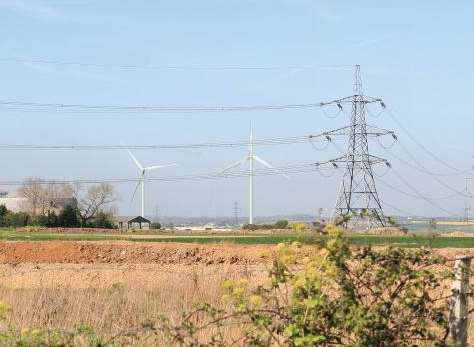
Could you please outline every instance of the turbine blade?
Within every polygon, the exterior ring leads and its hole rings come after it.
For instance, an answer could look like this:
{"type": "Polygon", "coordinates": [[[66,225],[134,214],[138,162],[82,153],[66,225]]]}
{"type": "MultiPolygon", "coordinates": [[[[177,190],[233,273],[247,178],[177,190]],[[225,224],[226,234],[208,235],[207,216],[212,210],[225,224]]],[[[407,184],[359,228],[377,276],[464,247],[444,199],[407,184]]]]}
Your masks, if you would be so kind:
{"type": "Polygon", "coordinates": [[[171,164],[168,164],[160,165],[145,167],[144,170],[151,170],[163,168],[168,167],[175,166],[179,165],[175,163],[171,164]]]}
{"type": "Polygon", "coordinates": [[[255,155],[254,154],[253,159],[254,159],[263,165],[269,168],[273,169],[280,174],[286,178],[289,179],[289,176],[282,171],[278,169],[277,169],[264,160],[259,157],[255,155]]]}
{"type": "Polygon", "coordinates": [[[220,173],[224,173],[229,170],[242,164],[247,159],[245,158],[243,159],[242,159],[230,165],[223,169],[220,173]]]}
{"type": "Polygon", "coordinates": [[[141,171],[142,169],[143,171],[143,168],[139,161],[136,158],[128,148],[127,151],[132,159],[141,171]]]}
{"type": "Polygon", "coordinates": [[[132,203],[133,201],[135,196],[139,186],[140,186],[140,185],[142,181],[140,180],[138,181],[132,196],[131,201],[132,203]]]}

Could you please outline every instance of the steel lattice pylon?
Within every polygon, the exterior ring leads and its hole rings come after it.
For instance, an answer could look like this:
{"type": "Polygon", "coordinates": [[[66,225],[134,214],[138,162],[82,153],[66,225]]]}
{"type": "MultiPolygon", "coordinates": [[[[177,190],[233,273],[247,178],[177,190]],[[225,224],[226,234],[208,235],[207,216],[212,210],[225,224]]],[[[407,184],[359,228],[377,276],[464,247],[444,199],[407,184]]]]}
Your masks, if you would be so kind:
{"type": "Polygon", "coordinates": [[[321,104],[324,105],[335,104],[342,110],[344,104],[351,104],[351,124],[343,129],[348,138],[348,145],[347,152],[344,158],[345,169],[333,214],[333,219],[351,217],[344,225],[356,228],[382,226],[386,226],[386,220],[376,188],[372,166],[376,164],[383,163],[389,166],[388,162],[384,159],[370,154],[368,138],[389,134],[395,137],[392,131],[372,127],[366,124],[366,105],[375,102],[380,103],[382,107],[386,107],[380,98],[367,97],[363,94],[360,69],[360,65],[356,65],[353,88],[353,95],[348,97],[321,104]]]}

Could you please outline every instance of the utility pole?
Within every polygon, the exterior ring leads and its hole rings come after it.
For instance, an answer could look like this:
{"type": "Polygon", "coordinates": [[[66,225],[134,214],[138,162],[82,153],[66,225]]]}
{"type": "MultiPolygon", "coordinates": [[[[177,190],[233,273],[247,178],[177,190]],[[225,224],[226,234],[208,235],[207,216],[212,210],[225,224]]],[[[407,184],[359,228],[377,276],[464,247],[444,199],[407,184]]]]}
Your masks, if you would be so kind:
{"type": "Polygon", "coordinates": [[[469,223],[470,219],[470,214],[471,208],[470,206],[466,206],[464,209],[464,221],[467,225],[469,223]]]}
{"type": "Polygon", "coordinates": [[[370,126],[366,122],[366,108],[368,104],[378,103],[382,108],[386,108],[382,99],[363,95],[360,66],[356,64],[355,69],[353,87],[353,95],[321,104],[320,106],[335,105],[342,111],[345,104],[351,105],[351,125],[328,132],[327,135],[348,135],[348,143],[347,152],[344,157],[335,159],[331,162],[344,162],[345,169],[335,207],[332,215],[333,219],[349,217],[349,221],[345,223],[346,228],[350,226],[356,228],[368,228],[376,226],[386,226],[386,221],[375,184],[372,166],[381,163],[390,166],[387,160],[370,154],[369,149],[368,138],[390,134],[396,140],[395,132],[370,126]]]}
{"type": "Polygon", "coordinates": [[[234,225],[237,226],[239,225],[239,218],[240,208],[238,204],[238,202],[234,202],[233,208],[234,220],[234,225]]]}
{"type": "Polygon", "coordinates": [[[159,220],[159,206],[157,205],[155,205],[155,221],[158,222],[159,220]]]}
{"type": "Polygon", "coordinates": [[[320,221],[322,220],[323,208],[319,208],[318,211],[318,220],[320,221]]]}

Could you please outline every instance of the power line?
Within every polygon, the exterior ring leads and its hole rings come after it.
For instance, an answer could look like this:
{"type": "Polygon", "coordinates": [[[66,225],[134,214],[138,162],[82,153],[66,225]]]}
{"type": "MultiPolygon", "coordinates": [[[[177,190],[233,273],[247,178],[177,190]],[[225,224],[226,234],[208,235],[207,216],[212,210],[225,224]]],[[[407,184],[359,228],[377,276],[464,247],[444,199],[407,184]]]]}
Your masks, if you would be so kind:
{"type": "Polygon", "coordinates": [[[463,170],[461,170],[455,167],[448,163],[432,152],[412,135],[410,131],[406,128],[403,125],[392,112],[388,109],[387,108],[387,112],[393,121],[397,124],[400,129],[406,133],[408,137],[424,151],[435,160],[452,170],[463,174],[463,170]]]}
{"type": "Polygon", "coordinates": [[[430,197],[420,198],[418,195],[412,194],[396,187],[387,182],[377,178],[377,181],[381,184],[399,193],[412,198],[425,200],[426,199],[433,201],[440,200],[447,200],[459,196],[457,193],[441,197],[437,197],[437,198],[430,197]]]}
{"type": "Polygon", "coordinates": [[[54,111],[58,112],[67,111],[82,112],[105,113],[134,112],[132,113],[181,113],[204,112],[238,112],[261,111],[295,110],[310,109],[321,107],[321,103],[282,104],[264,105],[250,105],[228,106],[157,106],[135,105],[131,106],[109,105],[73,104],[51,103],[44,103],[24,101],[18,101],[0,100],[0,105],[14,110],[27,111],[54,111]]]}
{"type": "Polygon", "coordinates": [[[420,166],[418,167],[413,165],[401,158],[393,154],[393,153],[382,147],[384,150],[406,165],[419,171],[430,176],[439,184],[445,188],[460,196],[469,198],[473,197],[463,192],[452,187],[437,177],[438,175],[429,171],[425,166],[412,155],[408,149],[406,149],[402,144],[401,147],[408,156],[420,166]]]}
{"type": "Polygon", "coordinates": [[[404,164],[414,169],[426,174],[433,176],[442,176],[447,177],[452,176],[456,176],[468,173],[472,171],[472,169],[467,169],[461,172],[451,173],[436,173],[428,169],[400,142],[399,143],[400,147],[418,166],[414,165],[407,161],[396,155],[386,147],[381,145],[382,149],[383,149],[392,156],[404,164]]]}
{"type": "Polygon", "coordinates": [[[304,70],[327,69],[345,69],[352,68],[352,65],[322,65],[318,66],[312,65],[285,65],[273,66],[251,65],[169,65],[136,64],[105,64],[74,61],[67,61],[43,59],[33,58],[34,59],[20,58],[0,58],[1,62],[27,63],[34,64],[39,64],[65,66],[73,66],[97,68],[107,68],[123,70],[235,70],[239,71],[246,70],[254,71],[263,70],[304,70]]]}
{"type": "MultiPolygon", "coordinates": [[[[218,148],[239,147],[248,146],[248,140],[242,140],[238,141],[229,141],[180,144],[161,144],[139,145],[119,145],[115,144],[105,145],[51,145],[29,144],[0,144],[0,150],[86,150],[113,150],[136,149],[140,150],[161,149],[184,149],[207,148],[218,148]]],[[[282,145],[304,143],[309,143],[314,146],[312,139],[323,138],[329,142],[329,136],[325,131],[324,133],[287,137],[279,137],[255,140],[253,144],[258,145],[265,146],[282,145]]]]}
{"type": "Polygon", "coordinates": [[[414,215],[410,212],[406,210],[400,208],[390,204],[383,200],[381,200],[382,205],[384,205],[392,209],[409,217],[413,217],[416,215],[414,215]]]}
{"type": "MultiPolygon", "coordinates": [[[[293,174],[298,174],[318,172],[321,170],[333,170],[337,169],[337,165],[331,161],[321,162],[301,164],[289,165],[280,167],[261,169],[254,169],[254,176],[264,176],[281,175],[282,173],[293,174]]],[[[61,180],[41,180],[29,179],[22,181],[0,181],[0,186],[15,186],[37,184],[45,185],[78,184],[120,183],[131,183],[140,181],[140,178],[110,178],[106,179],[83,179],[61,180]]],[[[145,181],[174,182],[179,181],[195,181],[210,180],[228,178],[240,178],[249,176],[248,170],[225,172],[215,172],[200,174],[176,176],[160,177],[145,178],[145,181]]]]}
{"type": "Polygon", "coordinates": [[[399,179],[401,181],[416,195],[421,199],[425,201],[434,207],[453,217],[457,217],[457,215],[444,208],[433,201],[427,198],[422,194],[412,185],[401,175],[395,170],[393,168],[392,171],[399,179]]]}

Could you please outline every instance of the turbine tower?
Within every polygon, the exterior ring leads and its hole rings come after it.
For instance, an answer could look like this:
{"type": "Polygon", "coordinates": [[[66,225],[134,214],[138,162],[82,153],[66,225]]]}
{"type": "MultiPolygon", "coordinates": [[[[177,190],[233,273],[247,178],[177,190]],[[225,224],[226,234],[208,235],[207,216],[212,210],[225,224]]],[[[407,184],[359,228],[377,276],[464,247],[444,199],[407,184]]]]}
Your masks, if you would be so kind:
{"type": "Polygon", "coordinates": [[[372,166],[376,164],[383,163],[390,166],[387,160],[370,154],[369,149],[368,138],[391,134],[396,141],[396,135],[391,131],[370,126],[366,122],[366,106],[371,103],[378,103],[385,109],[382,99],[363,95],[360,69],[360,65],[356,65],[353,86],[353,95],[325,103],[321,103],[321,106],[330,105],[335,105],[342,110],[344,104],[351,104],[351,125],[329,132],[333,135],[343,135],[348,136],[348,146],[346,156],[338,159],[344,159],[345,169],[335,207],[332,215],[332,219],[350,217],[350,221],[344,224],[354,227],[363,227],[386,226],[386,220],[375,184],[372,166]]]}
{"type": "Polygon", "coordinates": [[[178,165],[176,164],[171,164],[159,165],[144,167],[141,164],[132,153],[130,150],[127,150],[130,156],[140,171],[139,170],[139,174],[138,181],[133,194],[132,197],[132,202],[134,198],[139,186],[141,187],[141,217],[145,218],[145,175],[147,171],[152,170],[168,167],[178,165]]]}
{"type": "Polygon", "coordinates": [[[248,172],[249,180],[249,224],[253,224],[253,212],[254,194],[253,189],[254,165],[254,161],[258,162],[264,166],[275,170],[280,173],[283,177],[290,178],[286,174],[276,169],[266,161],[254,154],[253,131],[251,123],[250,128],[250,132],[248,148],[248,154],[242,159],[226,167],[222,172],[223,174],[231,169],[243,164],[247,161],[249,162],[249,174],[248,172]]]}

